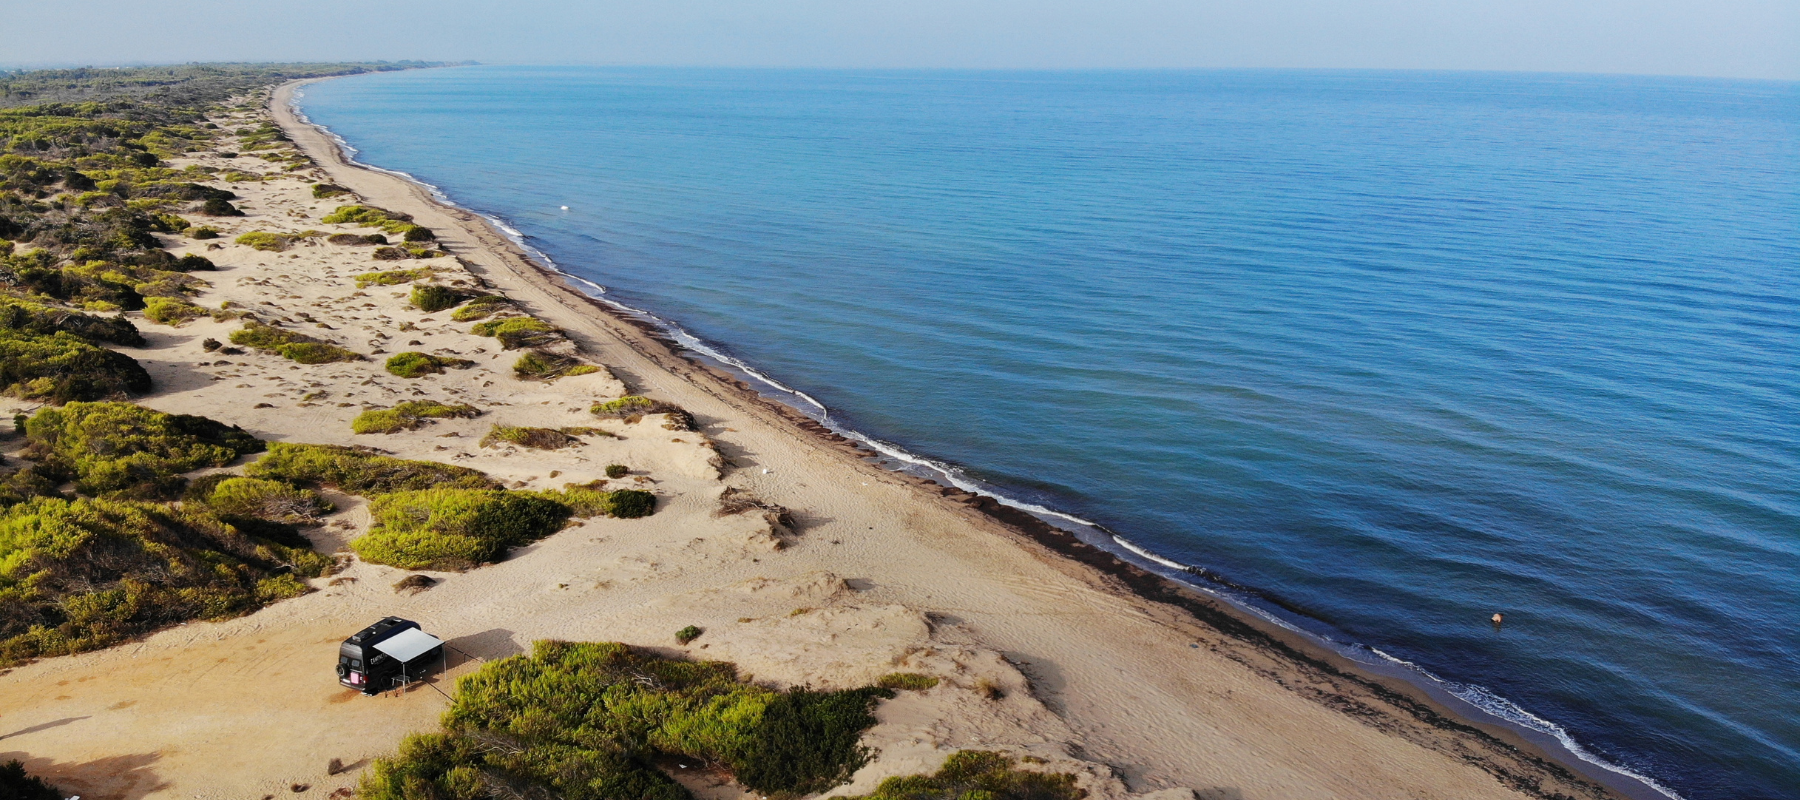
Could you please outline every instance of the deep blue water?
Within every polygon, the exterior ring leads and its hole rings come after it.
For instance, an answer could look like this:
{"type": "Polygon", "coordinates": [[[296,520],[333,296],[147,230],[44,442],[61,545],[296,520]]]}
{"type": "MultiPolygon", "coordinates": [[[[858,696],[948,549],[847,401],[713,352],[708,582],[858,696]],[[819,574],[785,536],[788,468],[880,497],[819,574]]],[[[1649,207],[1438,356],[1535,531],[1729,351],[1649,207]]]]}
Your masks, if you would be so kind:
{"type": "Polygon", "coordinates": [[[307,88],[303,109],[359,148],[361,161],[414,174],[462,204],[504,220],[568,271],[605,285],[614,300],[653,311],[829,406],[834,420],[960,468],[1006,493],[1103,523],[1145,548],[1267,592],[1334,639],[1366,643],[1442,676],[1468,697],[1484,689],[1562,727],[1590,752],[1693,798],[1800,798],[1800,85],[1784,83],[1580,76],[1316,72],[983,73],[479,68],[363,75],[307,88]]]}

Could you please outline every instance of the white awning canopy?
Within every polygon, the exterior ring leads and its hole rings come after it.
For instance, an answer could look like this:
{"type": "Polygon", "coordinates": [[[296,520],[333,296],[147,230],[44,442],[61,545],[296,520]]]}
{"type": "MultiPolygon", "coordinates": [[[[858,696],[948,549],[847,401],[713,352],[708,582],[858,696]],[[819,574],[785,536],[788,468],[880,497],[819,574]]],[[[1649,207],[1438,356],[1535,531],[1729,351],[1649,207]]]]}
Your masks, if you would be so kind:
{"type": "Polygon", "coordinates": [[[422,654],[443,644],[441,640],[416,628],[409,628],[401,633],[376,644],[375,649],[401,662],[408,662],[422,654]]]}

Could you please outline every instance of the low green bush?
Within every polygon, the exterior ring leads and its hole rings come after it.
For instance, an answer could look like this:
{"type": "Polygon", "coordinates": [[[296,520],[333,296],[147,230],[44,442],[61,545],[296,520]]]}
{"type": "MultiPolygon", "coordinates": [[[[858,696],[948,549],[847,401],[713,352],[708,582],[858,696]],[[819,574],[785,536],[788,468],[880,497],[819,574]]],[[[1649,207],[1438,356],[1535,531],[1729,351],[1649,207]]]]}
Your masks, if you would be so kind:
{"type": "Polygon", "coordinates": [[[429,374],[441,374],[448,368],[462,369],[473,366],[474,362],[466,359],[436,356],[414,351],[408,351],[391,356],[386,362],[385,367],[390,374],[405,378],[419,378],[429,374]]]}
{"type": "Polygon", "coordinates": [[[13,760],[0,764],[0,797],[9,800],[63,800],[63,793],[54,786],[26,772],[21,761],[13,760]]]}
{"type": "Polygon", "coordinates": [[[304,548],[287,547],[248,536],[202,509],[177,508],[163,504],[97,499],[35,498],[0,512],[0,666],[101,648],[183,621],[232,617],[307,590],[294,576],[320,576],[330,565],[330,559],[304,548]]]}
{"type": "Polygon", "coordinates": [[[1083,800],[1088,793],[1077,786],[1074,774],[1037,772],[1017,769],[1016,760],[1004,754],[990,751],[964,750],[951,755],[934,775],[896,776],[885,779],[872,794],[844,800],[1083,800]]]}
{"type": "Polygon", "coordinates": [[[608,479],[617,479],[625,477],[630,470],[627,466],[619,464],[613,464],[605,467],[604,473],[608,479]]]}
{"type": "Polygon", "coordinates": [[[445,418],[473,418],[482,413],[471,405],[447,405],[432,400],[403,402],[391,408],[364,410],[352,423],[353,432],[359,434],[388,434],[420,428],[432,419],[445,418]]]}
{"type": "Polygon", "coordinates": [[[352,542],[351,546],[364,560],[410,570],[462,570],[503,559],[508,548],[527,544],[559,530],[572,513],[566,505],[533,494],[504,491],[441,488],[381,495],[369,503],[373,523],[368,533],[352,542]]]}
{"type": "Polygon", "coordinates": [[[887,689],[921,691],[935,687],[940,682],[938,678],[918,673],[907,673],[898,672],[885,675],[877,680],[877,685],[887,689]]]}
{"type": "Polygon", "coordinates": [[[220,238],[221,234],[217,229],[210,226],[199,226],[188,229],[188,235],[192,238],[198,240],[207,240],[220,238]]]}
{"type": "Polygon", "coordinates": [[[740,681],[731,663],[671,661],[621,644],[539,641],[531,654],[491,662],[459,683],[457,697],[443,717],[443,732],[408,738],[395,758],[377,760],[358,789],[362,800],[415,800],[422,797],[555,796],[577,799],[692,800],[688,792],[656,767],[659,759],[676,756],[704,761],[731,770],[739,783],[761,795],[792,797],[819,792],[842,783],[872,755],[858,740],[875,721],[872,705],[893,693],[876,687],[824,693],[799,688],[781,692],[740,681]]]}
{"type": "Polygon", "coordinates": [[[370,244],[367,237],[355,234],[343,233],[329,235],[326,240],[329,244],[351,246],[360,246],[370,244]]]}
{"type": "Polygon", "coordinates": [[[202,308],[179,298],[161,297],[150,297],[145,300],[146,306],[144,310],[145,317],[154,322],[177,327],[197,318],[208,316],[209,312],[202,308]]]}
{"type": "Polygon", "coordinates": [[[403,241],[410,242],[419,242],[434,241],[436,237],[433,231],[422,226],[412,225],[404,230],[403,234],[403,241]]]}
{"type": "Polygon", "coordinates": [[[319,516],[335,509],[315,491],[295,487],[284,482],[253,478],[229,476],[215,485],[204,501],[206,505],[223,518],[244,517],[294,524],[312,524],[317,522],[319,516]]]}
{"type": "Polygon", "coordinates": [[[123,317],[103,317],[40,304],[17,298],[0,296],[0,329],[29,334],[52,334],[58,331],[64,331],[95,344],[107,343],[135,347],[145,346],[146,341],[135,326],[123,317]]]}
{"type": "Polygon", "coordinates": [[[352,205],[340,207],[322,218],[322,222],[333,224],[353,224],[365,227],[377,227],[390,234],[402,235],[415,226],[410,216],[402,213],[389,211],[372,206],[360,205],[352,205]]]}
{"type": "Polygon", "coordinates": [[[313,186],[311,190],[312,196],[316,199],[326,199],[349,194],[349,190],[343,187],[334,184],[326,183],[318,183],[313,186]]]}
{"type": "Polygon", "coordinates": [[[201,213],[208,216],[221,217],[241,217],[245,215],[227,200],[221,197],[214,196],[206,199],[202,205],[201,213]]]}
{"type": "Polygon", "coordinates": [[[429,278],[436,272],[430,267],[421,267],[416,269],[382,271],[365,273],[355,276],[356,283],[358,288],[367,288],[371,286],[383,286],[400,284],[429,278]]]}
{"type": "Polygon", "coordinates": [[[696,422],[689,412],[673,404],[640,396],[626,396],[614,400],[597,403],[590,407],[590,413],[603,418],[616,418],[632,422],[643,416],[655,414],[666,414],[665,429],[691,431],[696,430],[696,422]]]}
{"type": "Polygon", "coordinates": [[[464,299],[462,294],[449,287],[437,284],[418,284],[412,289],[410,299],[413,306],[424,312],[431,313],[454,307],[464,299]]]}
{"type": "Polygon", "coordinates": [[[599,371],[598,367],[584,363],[574,357],[537,350],[530,350],[520,356],[513,366],[514,375],[521,379],[530,380],[552,381],[562,377],[594,373],[599,371]]]}
{"type": "Polygon", "coordinates": [[[512,317],[478,323],[471,328],[471,334],[497,338],[504,349],[509,350],[546,345],[558,341],[562,334],[555,328],[547,323],[532,317],[512,317]]]}
{"type": "Polygon", "coordinates": [[[257,250],[275,252],[286,251],[293,240],[290,236],[263,231],[251,231],[238,236],[235,243],[249,246],[257,250]]]}
{"type": "Polygon", "coordinates": [[[229,337],[231,343],[276,353],[301,364],[316,364],[355,361],[362,360],[363,356],[340,346],[320,341],[300,333],[252,321],[245,323],[244,327],[231,333],[229,337]]]}
{"type": "Polygon", "coordinates": [[[484,295],[470,299],[460,308],[451,314],[451,319],[458,322],[470,322],[477,321],[512,307],[511,301],[504,297],[496,295],[484,295]]]}
{"type": "Polygon", "coordinates": [[[678,643],[682,645],[688,644],[702,635],[703,629],[693,625],[689,625],[676,632],[675,637],[678,643]]]}
{"type": "Polygon", "coordinates": [[[510,426],[496,424],[480,441],[480,446],[489,447],[504,443],[535,449],[553,450],[580,444],[580,440],[574,435],[556,429],[524,426],[510,426]]]}
{"type": "Polygon", "coordinates": [[[269,444],[267,454],[245,468],[246,475],[306,486],[332,487],[347,493],[368,496],[433,488],[494,489],[499,484],[477,470],[435,462],[398,459],[353,447],[275,442],[269,444]]]}
{"type": "Polygon", "coordinates": [[[65,470],[74,477],[76,490],[87,495],[115,494],[143,497],[167,497],[179,492],[183,483],[180,474],[204,467],[224,467],[244,455],[262,451],[264,443],[240,429],[200,416],[168,414],[125,402],[72,402],[60,408],[44,408],[26,421],[27,458],[65,470]]]}
{"type": "Polygon", "coordinates": [[[607,516],[619,518],[640,518],[654,514],[656,501],[654,493],[638,490],[620,490],[610,491],[600,488],[596,483],[586,484],[567,484],[562,490],[542,490],[534,493],[539,496],[556,501],[570,508],[573,516],[580,518],[607,516]]]}
{"type": "Polygon", "coordinates": [[[0,329],[0,386],[7,395],[24,400],[57,404],[69,402],[124,398],[147,393],[153,387],[150,375],[136,360],[126,355],[99,347],[68,331],[60,331],[47,335],[0,329]]]}

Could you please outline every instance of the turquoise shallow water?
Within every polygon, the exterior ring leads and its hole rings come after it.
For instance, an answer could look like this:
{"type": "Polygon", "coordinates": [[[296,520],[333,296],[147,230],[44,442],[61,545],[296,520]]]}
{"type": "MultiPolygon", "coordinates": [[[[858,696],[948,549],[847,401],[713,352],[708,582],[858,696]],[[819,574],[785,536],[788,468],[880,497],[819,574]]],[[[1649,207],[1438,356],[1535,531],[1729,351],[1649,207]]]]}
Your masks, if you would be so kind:
{"type": "Polygon", "coordinates": [[[368,75],[307,87],[303,110],[354,145],[362,161],[416,175],[463,205],[502,220],[568,272],[607,286],[610,299],[652,311],[830,408],[833,421],[950,465],[1005,494],[1102,523],[1147,550],[1253,589],[1262,604],[1334,641],[1367,645],[1440,676],[1461,697],[1558,727],[1593,757],[1645,775],[1687,798],[1800,798],[1800,150],[1800,88],[1790,83],[1487,74],[1247,72],[999,73],[479,68],[368,75]]]}

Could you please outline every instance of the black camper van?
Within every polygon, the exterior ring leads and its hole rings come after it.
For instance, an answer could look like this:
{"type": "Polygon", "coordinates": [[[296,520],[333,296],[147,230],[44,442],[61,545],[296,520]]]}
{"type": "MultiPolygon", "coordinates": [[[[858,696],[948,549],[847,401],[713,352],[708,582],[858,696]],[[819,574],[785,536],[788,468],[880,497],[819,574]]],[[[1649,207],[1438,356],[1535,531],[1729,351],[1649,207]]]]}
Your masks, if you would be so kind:
{"type": "Polygon", "coordinates": [[[374,695],[420,679],[433,669],[441,666],[444,658],[444,646],[442,641],[423,632],[417,623],[390,615],[346,639],[340,646],[340,655],[336,669],[340,684],[360,691],[365,695],[374,695]]]}

